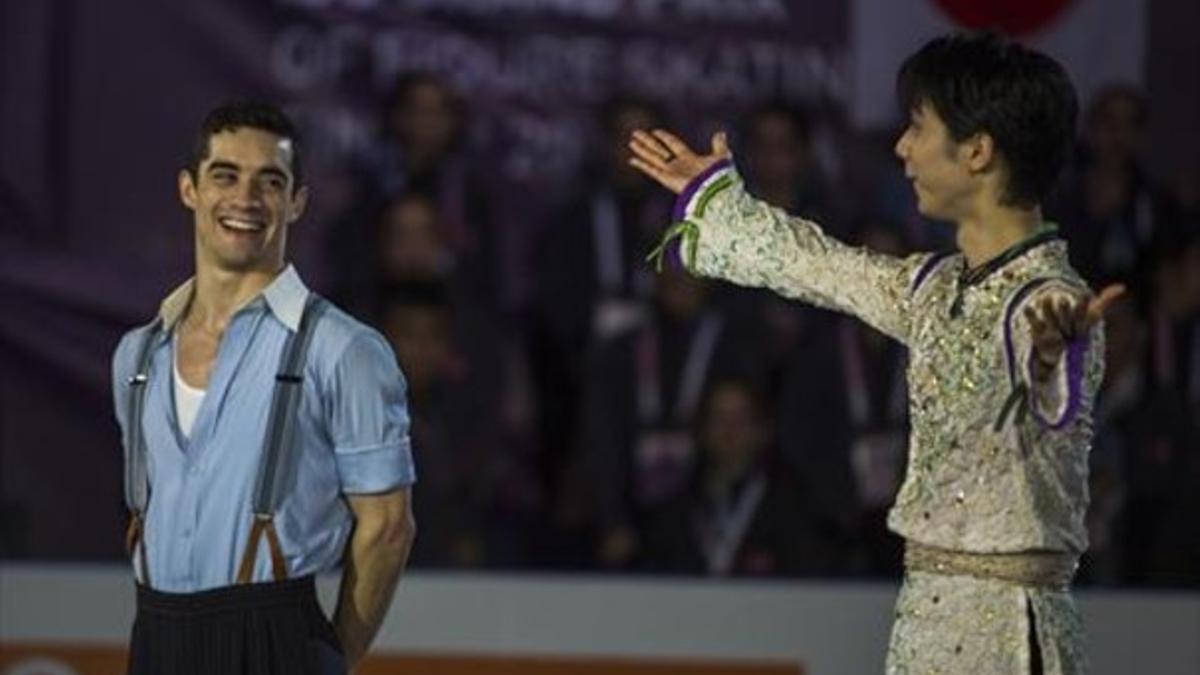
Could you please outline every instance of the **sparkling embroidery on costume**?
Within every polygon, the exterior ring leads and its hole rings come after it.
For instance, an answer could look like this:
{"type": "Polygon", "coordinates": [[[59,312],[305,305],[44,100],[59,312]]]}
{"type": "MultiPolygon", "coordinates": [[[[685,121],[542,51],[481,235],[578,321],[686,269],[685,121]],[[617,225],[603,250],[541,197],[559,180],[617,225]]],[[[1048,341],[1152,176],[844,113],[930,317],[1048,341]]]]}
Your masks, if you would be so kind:
{"type": "MultiPolygon", "coordinates": [[[[1090,410],[1103,373],[1103,329],[1092,330],[1085,358],[1079,414],[1057,430],[1022,412],[1036,398],[1028,381],[1010,382],[1004,343],[1006,308],[1021,287],[1038,277],[1055,280],[1020,302],[1036,302],[1046,293],[1087,287],[1068,264],[1065,244],[1057,240],[1040,243],[960,293],[961,254],[937,264],[914,292],[912,285],[929,254],[895,258],[848,246],[824,234],[815,223],[787,215],[750,197],[732,170],[704,190],[704,209],[694,208],[685,217],[693,225],[680,233],[689,249],[684,263],[695,273],[749,286],[770,288],[785,296],[852,314],[909,346],[910,433],[908,470],[889,517],[889,527],[908,540],[948,550],[980,553],[1051,551],[1079,554],[1086,548],[1087,460],[1093,430],[1090,410]],[[996,423],[1006,405],[1016,407],[1001,425],[996,423]],[[952,319],[950,309],[959,295],[960,313],[952,319]]],[[[1032,604],[1047,675],[1086,673],[1080,617],[1068,593],[988,579],[909,572],[899,598],[887,665],[888,674],[966,673],[992,675],[1028,673],[1028,602],[1032,604]]],[[[1031,346],[1023,312],[1015,311],[1010,328],[1018,364],[1025,364],[1031,346]]]]}

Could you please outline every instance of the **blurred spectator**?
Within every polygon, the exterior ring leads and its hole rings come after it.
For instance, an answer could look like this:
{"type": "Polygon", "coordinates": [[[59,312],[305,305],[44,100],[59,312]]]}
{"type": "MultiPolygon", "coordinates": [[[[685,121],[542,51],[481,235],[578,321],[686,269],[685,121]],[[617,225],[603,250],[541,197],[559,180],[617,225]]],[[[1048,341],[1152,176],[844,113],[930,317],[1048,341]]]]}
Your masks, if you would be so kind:
{"type": "Polygon", "coordinates": [[[1149,308],[1150,320],[1146,330],[1145,389],[1136,407],[1115,420],[1126,441],[1124,463],[1127,497],[1123,575],[1128,582],[1138,584],[1183,586],[1200,584],[1200,529],[1195,525],[1200,508],[1200,428],[1197,383],[1200,379],[1200,266],[1200,240],[1194,236],[1161,242],[1152,258],[1149,308]]]}
{"type": "Polygon", "coordinates": [[[814,152],[812,123],[807,113],[797,106],[780,101],[771,101],[754,108],[743,123],[745,147],[743,157],[745,177],[751,192],[759,198],[794,215],[818,221],[831,235],[843,232],[846,214],[844,209],[835,207],[836,197],[831,192],[814,152]]]}
{"type": "Polygon", "coordinates": [[[422,194],[428,198],[436,214],[437,236],[452,253],[475,292],[491,304],[499,302],[497,276],[499,249],[488,183],[467,156],[467,127],[465,106],[456,92],[438,76],[427,73],[409,73],[398,78],[381,111],[379,138],[366,156],[359,158],[353,169],[357,189],[353,207],[332,227],[330,250],[334,260],[337,280],[336,296],[361,314],[372,306],[369,299],[376,282],[377,270],[371,263],[377,242],[372,228],[400,194],[422,194]]]}
{"type": "MultiPolygon", "coordinates": [[[[779,402],[781,448],[786,459],[798,471],[804,490],[810,494],[824,522],[839,532],[848,561],[846,573],[897,577],[902,567],[902,540],[887,529],[886,517],[904,474],[908,435],[905,349],[901,344],[851,318],[825,313],[797,350],[782,384],[779,402]]],[[[905,253],[901,229],[870,221],[862,226],[862,245],[897,256],[905,253]]]]}
{"type": "Polygon", "coordinates": [[[1057,198],[1047,208],[1048,218],[1059,223],[1069,241],[1073,265],[1095,286],[1114,280],[1133,281],[1141,259],[1156,238],[1179,226],[1183,216],[1177,203],[1153,182],[1141,162],[1149,109],[1141,92],[1129,86],[1115,85],[1101,91],[1090,105],[1083,119],[1083,141],[1074,164],[1067,172],[1057,198]]]}
{"type": "Polygon", "coordinates": [[[719,379],[709,387],[696,422],[696,442],[700,458],[686,491],[652,513],[643,537],[645,548],[642,564],[647,570],[720,576],[772,576],[827,575],[837,570],[833,551],[808,507],[808,495],[792,480],[790,471],[772,456],[772,424],[763,394],[745,379],[719,379]]]}
{"type": "MultiPolygon", "coordinates": [[[[372,283],[356,291],[355,301],[360,307],[385,308],[390,290],[410,284],[431,284],[442,288],[459,319],[476,315],[487,323],[495,321],[495,309],[480,293],[475,281],[460,263],[460,259],[448,241],[434,202],[422,193],[400,193],[384,204],[378,212],[372,233],[372,245],[357,265],[370,272],[372,283]]],[[[359,309],[368,322],[382,319],[375,312],[359,309]]]]}
{"type": "MultiPolygon", "coordinates": [[[[672,269],[659,278],[643,259],[670,220],[671,197],[627,167],[629,131],[668,125],[654,102],[621,96],[601,108],[587,167],[577,177],[553,176],[537,164],[519,178],[498,176],[503,156],[479,144],[492,120],[471,119],[463,98],[438,75],[411,72],[401,77],[378,108],[377,137],[349,167],[313,166],[316,171],[347,170],[355,186],[353,205],[331,229],[327,253],[336,270],[335,299],[388,334],[409,381],[420,483],[414,493],[421,529],[413,556],[416,565],[525,567],[537,564],[728,574],[898,574],[901,541],[886,530],[885,514],[904,471],[907,432],[903,348],[862,325],[760,290],[702,284],[672,269]],[[499,298],[517,278],[529,313],[517,314],[499,298]]],[[[1140,302],[1118,304],[1107,319],[1107,371],[1096,414],[1087,525],[1091,543],[1080,572],[1081,583],[1200,586],[1200,178],[1198,173],[1176,175],[1173,197],[1155,180],[1164,168],[1144,163],[1151,102],[1137,89],[1114,85],[1098,94],[1081,119],[1079,152],[1046,216],[1062,225],[1077,266],[1094,286],[1114,277],[1130,283],[1140,302]]],[[[913,191],[891,152],[896,133],[850,128],[836,111],[769,100],[740,114],[735,151],[752,192],[794,214],[816,219],[834,235],[894,253],[952,245],[953,229],[930,224],[917,214],[913,191]]],[[[0,557],[119,556],[119,497],[61,538],[31,526],[36,514],[71,511],[35,489],[59,467],[13,454],[25,446],[70,447],[79,436],[114,437],[95,381],[79,379],[76,364],[27,359],[28,349],[10,353],[7,401],[42,424],[9,425],[4,463],[9,491],[0,502],[0,557]],[[52,414],[27,402],[53,399],[68,406],[52,414]],[[65,390],[80,391],[79,400],[60,399],[65,390]],[[53,420],[72,419],[71,431],[53,420]]],[[[80,497],[95,502],[92,475],[119,472],[119,455],[104,455],[67,477],[80,497]]],[[[567,146],[575,123],[543,126],[542,110],[523,111],[535,128],[567,146]]],[[[71,322],[115,319],[70,312],[71,322]]]]}
{"type": "Polygon", "coordinates": [[[387,283],[408,280],[434,281],[448,278],[454,273],[457,261],[445,238],[445,234],[438,224],[438,213],[433,202],[419,193],[409,193],[398,196],[383,212],[380,219],[378,238],[379,269],[381,280],[387,283]]]}
{"type": "Polygon", "coordinates": [[[463,567],[526,561],[527,513],[537,506],[537,498],[511,428],[506,427],[504,389],[507,373],[503,372],[502,344],[495,333],[455,311],[446,287],[436,282],[413,281],[387,289],[380,314],[380,326],[392,344],[407,380],[412,424],[411,436],[422,489],[414,492],[414,509],[421,514],[422,532],[412,554],[415,565],[463,567]]]}
{"type": "Polygon", "coordinates": [[[1096,431],[1090,456],[1089,492],[1091,500],[1086,517],[1089,545],[1078,574],[1080,584],[1112,585],[1119,582],[1123,573],[1126,517],[1125,513],[1127,489],[1126,465],[1132,453],[1138,452],[1138,438],[1131,432],[1139,425],[1138,417],[1146,415],[1145,404],[1149,382],[1144,365],[1147,337],[1145,321],[1138,313],[1136,302],[1126,300],[1112,307],[1105,318],[1106,349],[1106,370],[1094,417],[1096,431]]]}
{"type": "Polygon", "coordinates": [[[657,108],[635,98],[611,101],[602,112],[603,143],[596,166],[588,167],[573,194],[546,228],[536,255],[537,282],[529,336],[529,352],[537,389],[541,424],[540,442],[544,453],[543,478],[548,487],[559,483],[566,456],[578,433],[579,407],[583,383],[583,358],[592,343],[626,331],[643,318],[653,284],[653,269],[643,260],[660,232],[669,224],[670,199],[628,164],[627,140],[634,129],[654,128],[663,122],[657,108]]]}
{"type": "MultiPolygon", "coordinates": [[[[827,231],[842,237],[849,212],[847,201],[828,188],[830,181],[817,157],[813,122],[805,108],[780,100],[771,100],[759,104],[746,114],[740,125],[739,138],[741,145],[736,151],[741,170],[752,193],[764,201],[793,215],[815,220],[827,231]]],[[[772,372],[782,368],[815,312],[810,307],[762,290],[723,285],[718,290],[718,301],[734,322],[752,325],[763,332],[757,348],[762,350],[772,372]]]]}
{"type": "Polygon", "coordinates": [[[1156,248],[1152,261],[1151,286],[1154,296],[1150,320],[1150,355],[1155,386],[1173,390],[1195,410],[1200,410],[1200,232],[1179,232],[1176,236],[1164,237],[1156,248]]]}
{"type": "Polygon", "coordinates": [[[585,386],[583,434],[585,468],[590,488],[595,492],[599,535],[595,550],[603,567],[624,567],[633,562],[641,545],[637,535],[646,512],[680,493],[695,461],[692,433],[706,382],[728,374],[755,373],[754,348],[708,301],[709,292],[704,282],[679,269],[669,268],[659,275],[653,312],[637,326],[620,335],[599,342],[590,362],[585,386]]]}

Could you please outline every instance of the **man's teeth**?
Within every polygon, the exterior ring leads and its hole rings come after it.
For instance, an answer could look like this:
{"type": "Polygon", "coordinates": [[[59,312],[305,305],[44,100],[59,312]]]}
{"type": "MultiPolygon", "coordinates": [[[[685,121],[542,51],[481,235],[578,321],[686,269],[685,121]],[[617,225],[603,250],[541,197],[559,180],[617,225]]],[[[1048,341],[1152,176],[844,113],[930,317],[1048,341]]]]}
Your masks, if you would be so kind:
{"type": "Polygon", "coordinates": [[[228,218],[223,218],[219,220],[221,225],[227,228],[244,231],[256,231],[264,229],[264,225],[259,222],[228,218]]]}

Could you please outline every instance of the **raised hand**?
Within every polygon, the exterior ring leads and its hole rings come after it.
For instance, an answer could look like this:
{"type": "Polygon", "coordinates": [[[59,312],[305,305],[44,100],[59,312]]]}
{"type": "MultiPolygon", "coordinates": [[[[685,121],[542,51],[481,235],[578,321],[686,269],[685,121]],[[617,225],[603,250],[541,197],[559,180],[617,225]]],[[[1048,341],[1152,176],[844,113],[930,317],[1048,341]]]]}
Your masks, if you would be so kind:
{"type": "Polygon", "coordinates": [[[1032,363],[1032,374],[1035,381],[1044,382],[1053,374],[1066,348],[1067,342],[1084,335],[1100,321],[1108,307],[1125,293],[1125,286],[1115,283],[1103,289],[1098,296],[1060,299],[1047,298],[1037,305],[1026,308],[1025,315],[1031,327],[1034,356],[1032,363]]]}
{"type": "Polygon", "coordinates": [[[711,154],[699,155],[676,136],[664,130],[656,129],[649,132],[641,130],[634,131],[629,142],[629,147],[633,154],[630,164],[676,194],[681,193],[690,182],[718,161],[731,158],[725,133],[717,132],[711,138],[711,154]]]}

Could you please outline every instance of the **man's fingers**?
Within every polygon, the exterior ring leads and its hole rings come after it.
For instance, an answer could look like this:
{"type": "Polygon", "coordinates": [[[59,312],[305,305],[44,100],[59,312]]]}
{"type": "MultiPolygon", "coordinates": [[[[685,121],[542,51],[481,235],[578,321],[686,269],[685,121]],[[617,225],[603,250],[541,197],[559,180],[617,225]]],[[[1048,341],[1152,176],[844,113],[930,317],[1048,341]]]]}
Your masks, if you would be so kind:
{"type": "Polygon", "coordinates": [[[1045,299],[1040,305],[1040,312],[1038,307],[1026,307],[1025,312],[1026,318],[1030,325],[1032,343],[1041,360],[1054,362],[1065,346],[1065,337],[1059,324],[1058,311],[1053,302],[1045,299]]]}
{"type": "Polygon", "coordinates": [[[1060,298],[1055,304],[1055,321],[1060,332],[1064,335],[1072,335],[1074,328],[1074,315],[1075,307],[1071,298],[1060,298]]]}
{"type": "Polygon", "coordinates": [[[1127,289],[1125,285],[1119,283],[1110,285],[1104,288],[1097,299],[1100,302],[1106,307],[1114,302],[1125,294],[1127,289]]]}
{"type": "Polygon", "coordinates": [[[680,156],[686,154],[694,154],[688,146],[680,139],[666,130],[656,128],[653,132],[653,136],[665,146],[673,156],[680,156]]]}
{"type": "Polygon", "coordinates": [[[1127,288],[1122,284],[1114,284],[1104,288],[1099,295],[1093,298],[1087,303],[1082,322],[1082,330],[1086,331],[1098,324],[1109,307],[1125,294],[1127,288]]]}
{"type": "Polygon", "coordinates": [[[629,163],[640,171],[661,182],[665,179],[666,175],[664,171],[658,167],[648,162],[640,157],[635,156],[630,159],[629,163]]]}
{"type": "Polygon", "coordinates": [[[637,137],[633,137],[628,146],[633,155],[650,165],[654,166],[661,170],[666,170],[667,159],[661,154],[660,146],[654,146],[650,145],[645,141],[637,137]]]}
{"type": "Polygon", "coordinates": [[[711,150],[714,155],[727,159],[731,157],[731,153],[728,144],[727,134],[723,131],[719,131],[713,134],[711,141],[711,150]]]}
{"type": "Polygon", "coordinates": [[[661,184],[674,192],[680,191],[672,177],[664,170],[636,156],[629,159],[629,163],[661,184]]]}
{"type": "Polygon", "coordinates": [[[1055,356],[1065,348],[1065,343],[1064,336],[1059,332],[1055,330],[1048,330],[1041,333],[1034,337],[1034,344],[1037,350],[1043,354],[1051,357],[1055,356]]]}
{"type": "Polygon", "coordinates": [[[1049,318],[1047,310],[1043,309],[1041,317],[1035,308],[1031,307],[1025,309],[1026,318],[1030,325],[1032,343],[1039,352],[1051,352],[1055,349],[1061,347],[1063,340],[1061,333],[1054,325],[1052,319],[1049,318]]]}
{"type": "Polygon", "coordinates": [[[1067,335],[1072,329],[1071,315],[1073,311],[1069,300],[1054,298],[1047,298],[1041,303],[1047,331],[1060,335],[1067,335]]]}
{"type": "Polygon", "coordinates": [[[1037,310],[1032,305],[1024,310],[1025,316],[1030,325],[1032,334],[1036,336],[1043,332],[1045,329],[1045,323],[1039,316],[1037,310]]]}
{"type": "Polygon", "coordinates": [[[639,147],[643,148],[648,156],[647,159],[657,159],[661,161],[669,160],[674,154],[660,139],[650,133],[640,130],[635,130],[632,135],[630,147],[632,148],[639,147]]]}
{"type": "Polygon", "coordinates": [[[1086,301],[1081,301],[1081,310],[1076,318],[1076,334],[1082,335],[1093,328],[1104,316],[1104,312],[1108,311],[1111,305],[1122,298],[1127,288],[1120,282],[1110,286],[1105,286],[1098,296],[1086,301]]]}
{"type": "Polygon", "coordinates": [[[1041,332],[1056,332],[1061,330],[1058,309],[1052,298],[1046,298],[1034,306],[1034,314],[1038,327],[1041,332]]]}
{"type": "Polygon", "coordinates": [[[1071,324],[1074,335],[1081,335],[1088,328],[1086,318],[1091,303],[1085,298],[1078,298],[1075,301],[1071,316],[1071,324]]]}

